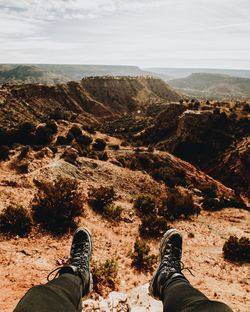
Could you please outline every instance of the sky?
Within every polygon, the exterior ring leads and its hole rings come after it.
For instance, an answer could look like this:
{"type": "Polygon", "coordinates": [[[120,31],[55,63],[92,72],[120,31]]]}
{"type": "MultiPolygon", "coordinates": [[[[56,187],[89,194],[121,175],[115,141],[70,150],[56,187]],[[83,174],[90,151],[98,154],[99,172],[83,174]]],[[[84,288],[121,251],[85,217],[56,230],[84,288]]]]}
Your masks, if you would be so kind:
{"type": "Polygon", "coordinates": [[[250,0],[244,0],[80,0],[0,0],[0,63],[92,64],[135,65],[142,67],[182,67],[250,69],[250,0]]]}

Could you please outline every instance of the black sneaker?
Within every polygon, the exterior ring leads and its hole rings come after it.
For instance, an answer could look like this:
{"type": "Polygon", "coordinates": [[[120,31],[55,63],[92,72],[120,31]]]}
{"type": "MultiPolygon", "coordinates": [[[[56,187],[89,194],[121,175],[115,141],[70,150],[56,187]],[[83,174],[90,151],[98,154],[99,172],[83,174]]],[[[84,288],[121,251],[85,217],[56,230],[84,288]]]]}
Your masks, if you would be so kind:
{"type": "Polygon", "coordinates": [[[92,290],[93,284],[92,275],[90,271],[90,263],[92,252],[92,240],[90,232],[86,228],[80,227],[75,231],[72,242],[69,261],[68,259],[68,264],[61,268],[58,275],[69,273],[76,275],[80,277],[82,281],[83,290],[82,294],[83,296],[87,294],[92,290]]]}
{"type": "Polygon", "coordinates": [[[183,276],[181,272],[182,268],[181,269],[182,243],[182,237],[180,233],[175,229],[169,229],[164,235],[161,241],[160,252],[160,264],[158,268],[154,274],[149,286],[149,294],[157,300],[161,300],[163,287],[167,284],[170,279],[175,276],[183,276]]]}

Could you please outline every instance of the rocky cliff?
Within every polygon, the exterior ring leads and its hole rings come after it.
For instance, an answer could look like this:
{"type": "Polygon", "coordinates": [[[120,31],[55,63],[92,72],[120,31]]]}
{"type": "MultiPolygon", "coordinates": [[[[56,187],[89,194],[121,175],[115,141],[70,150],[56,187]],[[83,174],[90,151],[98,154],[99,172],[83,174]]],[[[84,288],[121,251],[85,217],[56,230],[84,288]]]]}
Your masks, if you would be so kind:
{"type": "Polygon", "coordinates": [[[81,83],[74,82],[53,86],[48,86],[36,84],[19,85],[5,85],[0,88],[0,122],[3,127],[10,127],[23,121],[29,120],[34,122],[38,121],[42,121],[55,112],[66,112],[76,114],[79,121],[87,123],[92,122],[97,122],[98,118],[112,117],[114,115],[120,115],[124,113],[129,113],[147,104],[157,101],[179,100],[179,96],[176,92],[169,88],[168,85],[159,79],[152,78],[128,77],[95,77],[91,78],[84,78],[81,83]]]}

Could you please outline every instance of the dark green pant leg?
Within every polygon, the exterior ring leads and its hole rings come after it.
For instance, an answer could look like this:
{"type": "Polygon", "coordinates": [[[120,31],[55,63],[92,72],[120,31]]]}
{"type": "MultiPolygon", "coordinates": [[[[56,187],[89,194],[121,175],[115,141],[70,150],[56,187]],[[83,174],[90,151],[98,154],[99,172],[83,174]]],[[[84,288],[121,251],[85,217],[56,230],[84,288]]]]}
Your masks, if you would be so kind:
{"type": "Polygon", "coordinates": [[[15,308],[14,312],[80,312],[82,309],[82,283],[80,278],[72,274],[62,274],[61,276],[51,281],[44,285],[35,286],[28,291],[15,308]]]}
{"type": "Polygon", "coordinates": [[[164,311],[169,312],[233,312],[226,304],[216,301],[212,301],[208,299],[205,295],[198,290],[193,287],[184,277],[176,277],[168,284],[166,286],[163,292],[163,296],[162,300],[164,308],[164,311]]]}

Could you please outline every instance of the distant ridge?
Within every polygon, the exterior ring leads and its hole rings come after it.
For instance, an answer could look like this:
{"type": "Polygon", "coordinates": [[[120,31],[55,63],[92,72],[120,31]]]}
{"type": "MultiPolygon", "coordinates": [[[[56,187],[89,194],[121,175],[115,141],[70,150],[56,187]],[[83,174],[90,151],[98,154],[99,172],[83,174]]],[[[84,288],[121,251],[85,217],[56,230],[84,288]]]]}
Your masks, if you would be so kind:
{"type": "Polygon", "coordinates": [[[139,76],[154,75],[154,73],[149,72],[141,70],[139,67],[133,66],[107,65],[63,65],[33,64],[2,64],[0,67],[0,84],[6,84],[4,83],[13,84],[36,83],[48,84],[48,85],[61,83],[65,83],[69,81],[80,81],[83,77],[94,76],[139,76]]]}
{"type": "Polygon", "coordinates": [[[193,73],[187,77],[168,81],[168,83],[182,93],[189,96],[205,98],[215,98],[238,99],[250,99],[250,78],[233,77],[228,75],[205,73],[193,73]]]}
{"type": "Polygon", "coordinates": [[[227,75],[237,77],[246,78],[250,78],[250,70],[232,69],[200,68],[178,68],[153,67],[149,68],[144,68],[145,71],[155,72],[153,73],[160,75],[162,79],[166,80],[170,80],[174,79],[187,77],[193,73],[205,73],[216,74],[227,75]]]}

